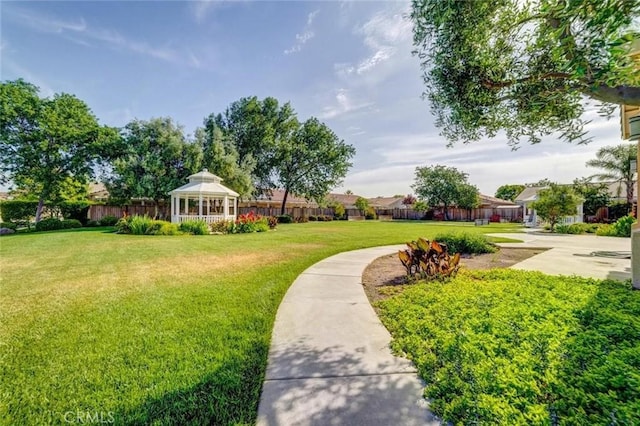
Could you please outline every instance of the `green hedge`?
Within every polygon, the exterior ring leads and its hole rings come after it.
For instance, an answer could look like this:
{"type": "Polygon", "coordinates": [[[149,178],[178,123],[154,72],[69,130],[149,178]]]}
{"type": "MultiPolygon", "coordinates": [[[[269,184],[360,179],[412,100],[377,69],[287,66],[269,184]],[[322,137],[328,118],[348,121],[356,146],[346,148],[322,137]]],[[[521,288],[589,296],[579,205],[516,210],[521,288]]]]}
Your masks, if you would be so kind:
{"type": "Polygon", "coordinates": [[[35,217],[38,201],[24,200],[7,200],[0,203],[0,215],[2,216],[2,220],[6,222],[27,221],[35,217]]]}

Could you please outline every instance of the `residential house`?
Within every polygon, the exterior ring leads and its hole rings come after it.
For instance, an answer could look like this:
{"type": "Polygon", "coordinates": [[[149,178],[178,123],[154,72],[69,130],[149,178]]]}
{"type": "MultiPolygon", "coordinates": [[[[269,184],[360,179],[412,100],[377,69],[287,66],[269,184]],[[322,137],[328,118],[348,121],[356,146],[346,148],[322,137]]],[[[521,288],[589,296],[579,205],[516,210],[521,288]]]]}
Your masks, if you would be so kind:
{"type": "MultiPolygon", "coordinates": [[[[535,210],[532,206],[533,203],[538,200],[539,192],[544,189],[548,189],[547,185],[540,187],[527,187],[515,198],[515,203],[523,207],[524,221],[524,225],[527,227],[537,227],[541,225],[542,221],[535,210]]],[[[581,201],[577,207],[577,213],[572,216],[567,216],[561,219],[559,223],[564,224],[583,223],[583,204],[581,201]]]]}

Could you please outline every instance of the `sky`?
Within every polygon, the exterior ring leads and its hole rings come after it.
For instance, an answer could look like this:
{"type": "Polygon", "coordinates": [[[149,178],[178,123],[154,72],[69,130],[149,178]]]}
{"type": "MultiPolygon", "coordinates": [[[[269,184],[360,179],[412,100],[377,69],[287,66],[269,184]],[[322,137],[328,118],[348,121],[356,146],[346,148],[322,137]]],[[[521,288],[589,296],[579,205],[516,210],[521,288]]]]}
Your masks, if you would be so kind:
{"type": "Polygon", "coordinates": [[[412,24],[407,18],[410,2],[334,1],[240,1],[220,2],[198,1],[79,1],[15,2],[1,1],[0,6],[0,81],[23,79],[39,86],[43,98],[62,92],[70,93],[87,103],[102,124],[121,127],[134,119],[148,120],[153,117],[171,117],[191,135],[209,114],[222,112],[233,102],[246,96],[274,97],[282,103],[290,102],[301,121],[315,116],[328,125],[341,139],[357,148],[350,172],[335,192],[351,191],[366,197],[411,193],[416,166],[449,165],[469,174],[469,181],[489,196],[501,185],[536,182],[544,178],[563,183],[598,172],[584,165],[600,147],[621,143],[618,115],[609,120],[598,116],[594,108],[587,111],[587,118],[593,120],[586,128],[593,140],[589,145],[568,144],[550,136],[535,146],[524,142],[514,152],[503,137],[450,147],[435,126],[427,100],[420,98],[424,88],[419,60],[412,53],[412,24]]]}

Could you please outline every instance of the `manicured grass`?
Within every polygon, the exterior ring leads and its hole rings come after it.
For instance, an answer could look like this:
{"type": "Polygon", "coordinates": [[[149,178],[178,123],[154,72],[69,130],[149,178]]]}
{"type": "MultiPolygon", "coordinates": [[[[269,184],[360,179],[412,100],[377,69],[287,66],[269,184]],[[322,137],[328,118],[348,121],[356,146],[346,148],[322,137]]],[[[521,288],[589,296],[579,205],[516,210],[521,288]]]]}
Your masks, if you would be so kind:
{"type": "Polygon", "coordinates": [[[432,409],[445,420],[457,424],[541,425],[546,424],[583,425],[640,425],[640,292],[632,290],[629,282],[602,281],[572,277],[549,276],[538,273],[505,269],[489,271],[464,271],[448,283],[422,283],[408,288],[403,293],[377,303],[381,318],[393,336],[393,348],[413,360],[427,384],[426,396],[432,399],[432,409]]]}
{"type": "Polygon", "coordinates": [[[256,234],[212,236],[138,236],[110,234],[101,229],[11,235],[1,238],[0,331],[0,424],[65,424],[69,418],[113,420],[118,424],[252,424],[255,420],[273,323],[279,302],[294,279],[308,266],[335,253],[365,247],[392,244],[462,229],[471,233],[508,232],[517,228],[504,223],[478,227],[468,224],[409,222],[319,222],[304,224],[280,225],[276,231],[256,234]]]}

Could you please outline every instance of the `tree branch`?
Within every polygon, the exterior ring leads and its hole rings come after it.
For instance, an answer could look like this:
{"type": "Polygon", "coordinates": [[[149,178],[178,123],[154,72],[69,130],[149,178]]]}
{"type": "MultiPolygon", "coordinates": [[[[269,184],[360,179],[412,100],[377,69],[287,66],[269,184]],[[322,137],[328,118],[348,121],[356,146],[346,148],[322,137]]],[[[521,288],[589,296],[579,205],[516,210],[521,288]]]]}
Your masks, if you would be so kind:
{"type": "Polygon", "coordinates": [[[516,84],[538,81],[549,79],[569,79],[572,77],[571,74],[559,72],[550,72],[540,75],[528,76],[518,79],[511,80],[505,81],[498,81],[484,80],[482,83],[483,86],[490,89],[495,89],[509,87],[516,84]]]}
{"type": "Polygon", "coordinates": [[[640,87],[627,86],[623,85],[612,87],[601,84],[595,87],[589,85],[582,90],[582,93],[589,97],[602,102],[614,104],[623,104],[635,106],[640,106],[640,87]]]}

